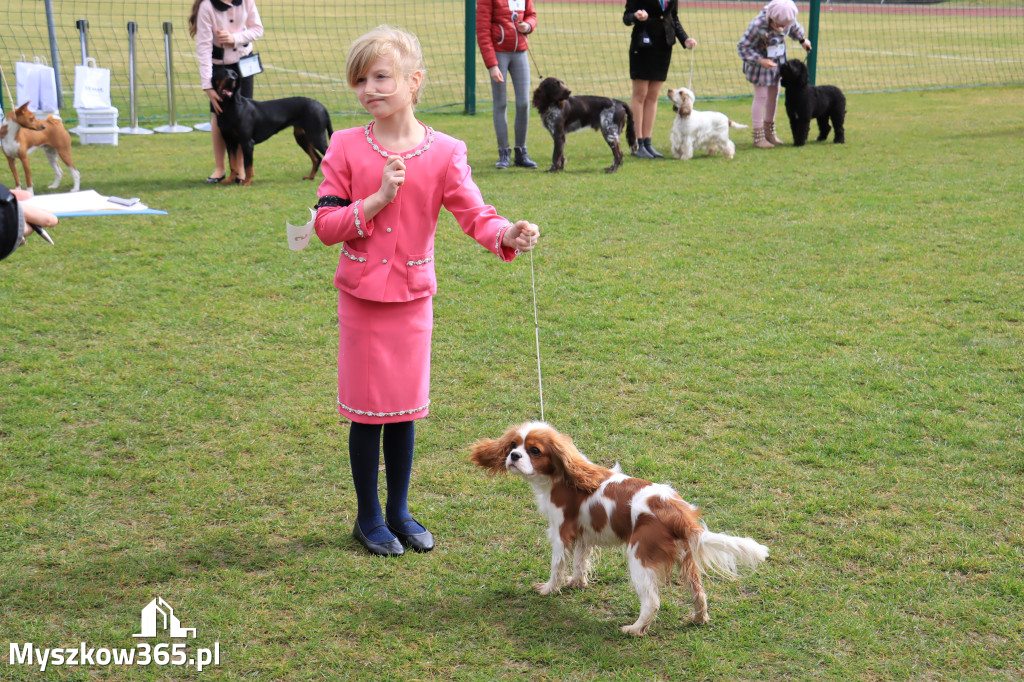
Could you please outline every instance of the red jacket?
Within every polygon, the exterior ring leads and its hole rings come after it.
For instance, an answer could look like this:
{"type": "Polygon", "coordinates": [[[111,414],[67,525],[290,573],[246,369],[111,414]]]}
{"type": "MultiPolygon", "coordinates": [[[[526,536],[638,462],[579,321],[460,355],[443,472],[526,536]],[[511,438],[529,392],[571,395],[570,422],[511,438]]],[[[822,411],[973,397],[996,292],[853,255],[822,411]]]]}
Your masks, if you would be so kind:
{"type": "Polygon", "coordinates": [[[520,14],[514,23],[512,19],[512,11],[509,6],[509,0],[477,0],[476,17],[477,41],[486,69],[497,65],[496,52],[520,52],[528,49],[527,34],[518,33],[516,23],[524,21],[530,25],[530,32],[534,31],[537,24],[536,13],[533,6],[533,0],[525,0],[525,11],[520,14]]]}

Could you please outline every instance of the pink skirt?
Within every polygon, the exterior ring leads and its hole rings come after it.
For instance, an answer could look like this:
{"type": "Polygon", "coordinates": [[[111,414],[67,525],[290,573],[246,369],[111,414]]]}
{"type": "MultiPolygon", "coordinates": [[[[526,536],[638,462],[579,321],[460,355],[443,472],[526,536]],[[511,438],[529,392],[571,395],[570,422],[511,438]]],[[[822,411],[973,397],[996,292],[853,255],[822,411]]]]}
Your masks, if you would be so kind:
{"type": "Polygon", "coordinates": [[[407,302],[387,303],[367,301],[339,291],[339,307],[338,402],[340,414],[354,422],[378,424],[407,421],[428,416],[432,323],[432,297],[428,296],[407,302]]]}

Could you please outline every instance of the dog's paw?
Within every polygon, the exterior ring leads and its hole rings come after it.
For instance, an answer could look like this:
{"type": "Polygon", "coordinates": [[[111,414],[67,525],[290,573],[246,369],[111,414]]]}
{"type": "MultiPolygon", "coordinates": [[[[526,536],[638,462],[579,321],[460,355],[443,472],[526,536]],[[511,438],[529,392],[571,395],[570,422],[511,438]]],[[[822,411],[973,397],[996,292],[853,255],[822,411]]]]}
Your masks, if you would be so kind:
{"type": "Polygon", "coordinates": [[[554,593],[559,590],[550,583],[536,583],[532,586],[538,594],[546,596],[554,593]]]}
{"type": "Polygon", "coordinates": [[[621,626],[620,629],[625,634],[636,637],[640,637],[646,635],[650,624],[644,625],[638,622],[631,625],[625,626],[621,626]]]}
{"type": "Polygon", "coordinates": [[[706,612],[702,614],[691,613],[689,619],[690,623],[696,626],[704,625],[710,622],[710,618],[706,612]]]}
{"type": "Polygon", "coordinates": [[[589,586],[589,582],[586,576],[584,576],[571,578],[566,584],[566,587],[573,589],[584,589],[589,586]]]}

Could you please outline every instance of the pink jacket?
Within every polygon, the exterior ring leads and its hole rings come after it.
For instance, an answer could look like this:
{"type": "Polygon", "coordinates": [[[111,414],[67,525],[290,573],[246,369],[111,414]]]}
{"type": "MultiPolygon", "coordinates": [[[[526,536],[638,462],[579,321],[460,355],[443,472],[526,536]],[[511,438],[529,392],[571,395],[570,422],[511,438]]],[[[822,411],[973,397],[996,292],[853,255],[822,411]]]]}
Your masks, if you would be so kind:
{"type": "Polygon", "coordinates": [[[435,294],[437,287],[434,259],[434,237],[441,206],[450,211],[465,233],[505,261],[511,261],[517,252],[500,244],[505,232],[512,224],[484,202],[479,189],[472,179],[464,142],[424,126],[428,134],[420,146],[402,156],[406,164],[406,182],[398,191],[396,198],[368,222],[362,215],[362,201],[379,190],[387,154],[395,154],[381,149],[372,135],[372,125],[334,132],[321,167],[325,178],[318,191],[320,197],[333,196],[350,205],[322,206],[318,209],[314,225],[318,237],[326,245],[341,243],[341,253],[334,281],[337,288],[358,298],[381,302],[404,302],[435,294]]]}
{"type": "Polygon", "coordinates": [[[235,64],[241,58],[253,52],[252,42],[263,36],[264,29],[254,0],[233,0],[229,3],[218,0],[209,0],[200,4],[196,19],[196,53],[199,63],[201,85],[204,90],[212,89],[212,64],[235,64]],[[235,46],[226,46],[214,45],[214,36],[217,30],[226,30],[233,34],[235,46]],[[214,59],[213,54],[215,47],[223,47],[223,57],[214,59]]]}

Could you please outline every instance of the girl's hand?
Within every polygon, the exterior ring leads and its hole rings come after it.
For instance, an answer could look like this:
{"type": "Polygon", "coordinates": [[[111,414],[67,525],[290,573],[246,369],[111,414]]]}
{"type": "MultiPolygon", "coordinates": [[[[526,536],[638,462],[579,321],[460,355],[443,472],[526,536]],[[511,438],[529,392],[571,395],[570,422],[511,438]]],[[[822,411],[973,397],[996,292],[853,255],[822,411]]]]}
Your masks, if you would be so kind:
{"type": "Polygon", "coordinates": [[[697,42],[695,39],[691,38],[687,38],[687,39],[684,44],[685,49],[691,49],[691,50],[696,46],[697,42]]]}
{"type": "Polygon", "coordinates": [[[517,29],[520,33],[525,34],[530,33],[531,27],[529,23],[524,21],[517,24],[517,29]]]}
{"type": "Polygon", "coordinates": [[[759,63],[762,67],[767,68],[775,68],[778,64],[772,60],[765,58],[759,59],[759,63]]]}
{"type": "Polygon", "coordinates": [[[220,105],[221,99],[214,88],[203,90],[207,94],[215,113],[219,114],[222,113],[222,109],[220,105]]]}
{"type": "Polygon", "coordinates": [[[637,10],[634,14],[634,19],[639,22],[645,22],[648,18],[648,11],[642,10],[637,10]]]}
{"type": "Polygon", "coordinates": [[[492,67],[488,70],[491,80],[496,83],[503,83],[504,79],[501,73],[501,70],[497,65],[492,67]]]}
{"type": "Polygon", "coordinates": [[[539,238],[539,228],[534,224],[524,221],[518,221],[505,231],[502,240],[503,246],[516,249],[521,252],[527,252],[532,250],[536,244],[539,238]]]}
{"type": "Polygon", "coordinates": [[[218,30],[215,35],[215,39],[218,44],[222,46],[234,46],[234,37],[229,31],[223,30],[218,30]]]}
{"type": "Polygon", "coordinates": [[[398,189],[404,184],[406,166],[403,160],[398,156],[389,156],[385,164],[382,175],[382,183],[378,193],[385,204],[393,201],[397,194],[398,189]]]}
{"type": "Polygon", "coordinates": [[[805,50],[806,52],[810,52],[812,49],[812,45],[808,38],[807,40],[806,37],[803,42],[801,44],[805,50]]]}

